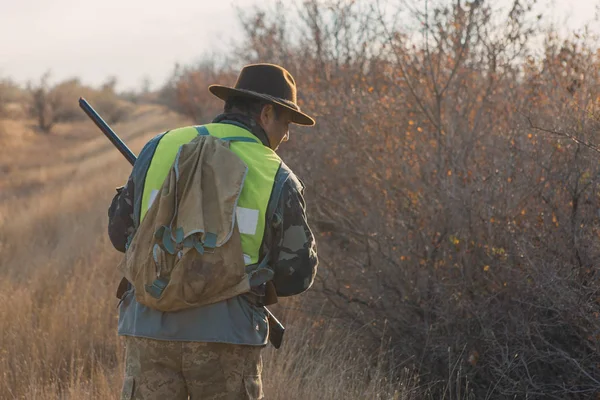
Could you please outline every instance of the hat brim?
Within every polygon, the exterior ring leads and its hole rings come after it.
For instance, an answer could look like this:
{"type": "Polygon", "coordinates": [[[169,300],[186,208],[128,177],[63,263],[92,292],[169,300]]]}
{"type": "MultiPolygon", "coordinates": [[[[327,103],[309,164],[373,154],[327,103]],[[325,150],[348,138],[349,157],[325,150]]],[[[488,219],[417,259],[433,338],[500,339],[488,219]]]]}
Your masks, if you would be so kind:
{"type": "Polygon", "coordinates": [[[256,98],[276,104],[289,110],[292,112],[292,120],[291,122],[299,125],[310,126],[315,126],[315,120],[306,114],[293,108],[280,99],[272,96],[265,95],[260,93],[242,89],[237,89],[219,85],[210,85],[209,90],[212,94],[224,101],[233,96],[240,97],[256,98]]]}

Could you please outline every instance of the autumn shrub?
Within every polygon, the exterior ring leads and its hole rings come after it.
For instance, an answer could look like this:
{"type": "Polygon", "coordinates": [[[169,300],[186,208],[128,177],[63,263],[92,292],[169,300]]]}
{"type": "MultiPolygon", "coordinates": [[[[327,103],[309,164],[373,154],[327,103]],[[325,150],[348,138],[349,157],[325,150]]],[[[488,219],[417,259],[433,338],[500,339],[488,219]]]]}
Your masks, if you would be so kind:
{"type": "Polygon", "coordinates": [[[30,115],[36,119],[39,129],[48,134],[56,123],[60,123],[77,121],[87,118],[78,106],[78,98],[85,97],[108,123],[114,123],[122,121],[133,110],[133,106],[127,101],[120,99],[115,89],[116,81],[111,77],[99,90],[84,85],[76,78],[63,81],[51,86],[49,82],[50,75],[47,73],[42,77],[37,85],[30,87],[31,98],[29,106],[30,115]]]}
{"type": "Polygon", "coordinates": [[[4,79],[0,78],[0,118],[10,118],[15,119],[22,118],[25,114],[24,109],[29,99],[27,91],[22,88],[15,82],[8,78],[4,79]]]}
{"type": "Polygon", "coordinates": [[[168,81],[160,91],[159,95],[158,102],[188,117],[197,123],[206,123],[211,121],[213,117],[222,112],[222,102],[213,96],[208,90],[208,86],[212,84],[227,84],[233,86],[235,82],[235,75],[231,70],[219,67],[214,60],[206,59],[196,65],[188,67],[183,67],[177,66],[168,81]]]}
{"type": "Polygon", "coordinates": [[[0,82],[0,117],[2,117],[6,114],[6,110],[8,103],[7,91],[3,82],[0,82]]]}
{"type": "Polygon", "coordinates": [[[41,78],[37,85],[30,87],[31,99],[29,106],[29,111],[31,116],[36,119],[39,129],[48,134],[56,123],[71,121],[82,118],[81,112],[78,112],[77,99],[77,94],[80,90],[81,86],[80,82],[76,79],[67,80],[52,87],[49,82],[50,74],[46,73],[41,78]]]}
{"type": "MultiPolygon", "coordinates": [[[[320,270],[315,291],[330,309],[343,316],[348,326],[366,326],[374,341],[387,337],[399,363],[410,365],[438,396],[447,396],[453,387],[469,384],[475,398],[585,398],[600,391],[600,323],[598,221],[600,178],[597,147],[600,65],[597,40],[587,34],[564,37],[543,31],[542,18],[532,13],[532,3],[515,1],[506,10],[484,2],[459,3],[419,2],[410,7],[377,6],[370,2],[324,2],[313,0],[301,3],[292,18],[283,4],[241,16],[247,39],[234,52],[240,62],[275,62],[286,66],[298,81],[300,107],[318,118],[313,131],[297,129],[281,153],[306,183],[310,217],[319,240],[320,270]],[[543,42],[542,52],[535,53],[533,43],[543,42]]],[[[205,82],[192,90],[205,91],[205,82]]]]}
{"type": "Polygon", "coordinates": [[[116,89],[116,78],[110,78],[97,90],[95,90],[90,93],[90,100],[93,104],[94,108],[98,111],[105,121],[111,124],[121,122],[129,115],[130,115],[134,108],[131,102],[121,99],[116,89]]]}

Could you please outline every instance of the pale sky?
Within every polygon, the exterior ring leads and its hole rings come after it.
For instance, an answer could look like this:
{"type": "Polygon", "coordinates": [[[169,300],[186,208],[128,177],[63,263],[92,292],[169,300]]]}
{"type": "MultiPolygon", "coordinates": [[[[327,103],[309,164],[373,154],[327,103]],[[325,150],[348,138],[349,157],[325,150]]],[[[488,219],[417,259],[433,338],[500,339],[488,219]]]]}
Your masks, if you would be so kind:
{"type": "MultiPolygon", "coordinates": [[[[144,77],[148,76],[155,86],[163,84],[176,63],[188,64],[240,37],[241,32],[234,6],[251,7],[258,0],[85,0],[0,0],[0,79],[9,77],[20,83],[37,79],[46,71],[50,70],[54,81],[76,76],[87,84],[98,85],[111,75],[117,76],[120,82],[119,88],[139,88],[144,77]]],[[[580,27],[587,21],[593,20],[599,0],[545,0],[556,5],[551,19],[562,25],[568,17],[569,26],[580,27]]],[[[273,0],[260,0],[260,4],[270,4],[273,0]]]]}

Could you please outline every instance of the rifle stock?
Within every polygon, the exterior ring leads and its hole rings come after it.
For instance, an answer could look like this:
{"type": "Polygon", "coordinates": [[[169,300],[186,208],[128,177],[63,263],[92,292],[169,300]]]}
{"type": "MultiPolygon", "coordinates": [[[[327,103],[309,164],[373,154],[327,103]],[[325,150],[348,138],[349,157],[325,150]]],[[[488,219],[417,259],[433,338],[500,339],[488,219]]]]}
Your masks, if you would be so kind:
{"type": "MultiPolygon", "coordinates": [[[[80,107],[111,142],[116,147],[132,166],[133,166],[137,158],[136,156],[94,109],[82,96],[79,100],[80,107]]],[[[274,347],[278,349],[281,345],[285,328],[281,323],[270,311],[267,307],[264,307],[268,319],[269,331],[269,340],[274,347]]]]}

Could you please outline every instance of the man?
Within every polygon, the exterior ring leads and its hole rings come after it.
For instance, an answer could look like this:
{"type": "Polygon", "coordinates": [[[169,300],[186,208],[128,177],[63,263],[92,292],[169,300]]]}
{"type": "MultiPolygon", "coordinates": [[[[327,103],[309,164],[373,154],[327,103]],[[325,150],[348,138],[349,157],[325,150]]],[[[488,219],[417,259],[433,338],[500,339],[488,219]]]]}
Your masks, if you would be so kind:
{"type": "Polygon", "coordinates": [[[314,126],[314,120],[302,112],[296,103],[296,84],[290,73],[280,66],[269,64],[253,64],[243,68],[234,88],[216,85],[209,86],[211,93],[225,101],[224,112],[209,125],[176,129],[160,135],[148,142],[140,154],[126,185],[119,189],[109,209],[109,237],[117,250],[123,253],[152,202],[152,177],[164,176],[173,163],[164,161],[182,141],[191,141],[191,129],[218,137],[228,136],[243,137],[243,141],[232,143],[230,149],[247,164],[248,174],[238,205],[237,218],[246,265],[266,260],[274,275],[271,281],[252,288],[251,292],[210,305],[173,312],[161,312],[138,303],[130,285],[120,285],[119,334],[125,336],[126,362],[122,399],[210,399],[258,399],[263,398],[261,376],[261,352],[268,340],[268,322],[264,307],[273,292],[278,296],[291,296],[307,290],[312,284],[316,273],[317,259],[315,240],[307,222],[302,184],[274,152],[280,144],[289,139],[289,123],[314,126]]]}

